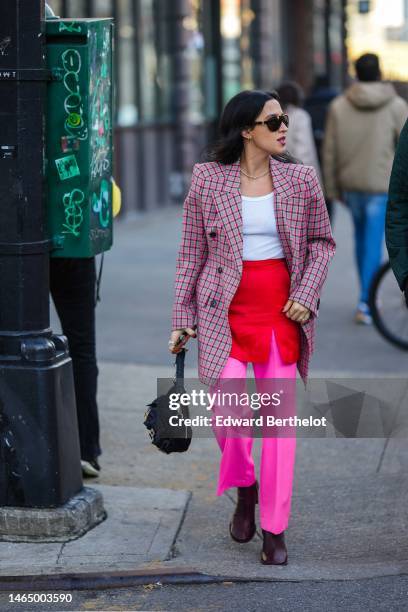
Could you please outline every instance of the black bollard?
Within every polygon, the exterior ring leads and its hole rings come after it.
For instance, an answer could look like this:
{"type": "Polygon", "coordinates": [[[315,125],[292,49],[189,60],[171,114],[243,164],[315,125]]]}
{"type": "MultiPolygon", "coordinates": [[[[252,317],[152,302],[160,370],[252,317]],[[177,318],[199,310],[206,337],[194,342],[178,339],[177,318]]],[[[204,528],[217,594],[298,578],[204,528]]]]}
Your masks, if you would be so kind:
{"type": "Polygon", "coordinates": [[[50,245],[45,222],[44,147],[46,93],[47,81],[52,77],[46,69],[45,42],[45,0],[2,0],[0,30],[0,505],[33,508],[50,508],[62,505],[83,488],[72,366],[65,337],[53,335],[49,321],[49,257],[50,245]]]}

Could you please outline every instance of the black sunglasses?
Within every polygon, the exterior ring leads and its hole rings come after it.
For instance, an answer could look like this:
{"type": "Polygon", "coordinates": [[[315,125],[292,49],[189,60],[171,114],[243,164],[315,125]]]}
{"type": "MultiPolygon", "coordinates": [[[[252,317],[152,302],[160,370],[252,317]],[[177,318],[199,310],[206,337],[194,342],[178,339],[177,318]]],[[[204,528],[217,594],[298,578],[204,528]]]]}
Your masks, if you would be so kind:
{"type": "Polygon", "coordinates": [[[277,131],[280,127],[283,122],[287,128],[289,125],[289,116],[286,114],[276,115],[271,115],[267,120],[263,121],[255,121],[254,124],[257,125],[261,125],[265,124],[271,132],[277,131]]]}

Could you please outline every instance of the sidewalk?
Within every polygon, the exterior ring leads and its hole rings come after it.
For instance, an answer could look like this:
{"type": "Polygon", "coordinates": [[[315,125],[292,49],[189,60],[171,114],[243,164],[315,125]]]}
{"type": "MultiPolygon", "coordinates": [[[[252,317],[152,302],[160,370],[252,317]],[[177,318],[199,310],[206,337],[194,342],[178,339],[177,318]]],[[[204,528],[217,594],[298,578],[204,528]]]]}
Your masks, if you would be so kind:
{"type": "Polygon", "coordinates": [[[64,543],[18,543],[0,542],[0,557],[4,560],[0,569],[0,576],[16,576],[58,574],[71,574],[97,572],[108,572],[132,570],[147,562],[159,562],[170,556],[173,544],[190,497],[190,492],[157,488],[117,487],[95,484],[94,486],[102,493],[108,518],[80,538],[64,543]]]}
{"type": "MultiPolygon", "coordinates": [[[[228,533],[228,525],[234,506],[232,493],[216,498],[215,491],[219,452],[214,439],[194,439],[188,453],[178,456],[166,456],[153,447],[142,424],[145,398],[150,398],[160,368],[102,363],[100,384],[103,461],[103,471],[98,484],[87,480],[87,486],[100,486],[105,497],[109,518],[79,540],[65,544],[18,544],[0,543],[1,576],[62,573],[105,572],[129,572],[148,577],[163,574],[177,580],[177,574],[195,581],[199,573],[219,579],[342,580],[408,573],[408,537],[407,522],[408,492],[408,448],[405,440],[389,442],[383,461],[384,440],[299,439],[290,527],[287,532],[289,563],[286,567],[265,567],[258,562],[261,543],[259,536],[246,546],[233,543],[228,533]]],[[[255,440],[257,466],[259,462],[259,440],[255,440]]]]}
{"type": "MultiPolygon", "coordinates": [[[[167,210],[116,228],[114,250],[106,257],[102,288],[102,301],[98,306],[99,398],[103,454],[101,458],[102,474],[98,481],[86,480],[86,486],[102,486],[110,518],[82,539],[66,545],[33,545],[0,543],[1,576],[59,573],[127,572],[143,580],[162,575],[162,581],[212,580],[346,580],[408,573],[408,445],[405,439],[386,441],[382,439],[298,439],[292,512],[287,537],[289,564],[285,567],[265,567],[259,561],[261,541],[259,536],[245,546],[232,542],[227,529],[234,507],[235,491],[216,498],[215,493],[220,454],[214,439],[194,439],[188,453],[168,457],[153,447],[142,423],[146,404],[156,395],[156,378],[173,376],[172,360],[166,350],[170,320],[171,288],[180,221],[179,210],[167,210]]],[[[323,294],[312,376],[358,374],[407,376],[407,355],[384,342],[373,329],[357,327],[351,321],[357,293],[350,241],[351,227],[345,211],[339,210],[335,222],[335,235],[339,249],[323,294]]],[[[190,340],[185,377],[197,377],[196,343],[190,340]]],[[[255,441],[255,466],[259,465],[259,440],[255,441]]]]}

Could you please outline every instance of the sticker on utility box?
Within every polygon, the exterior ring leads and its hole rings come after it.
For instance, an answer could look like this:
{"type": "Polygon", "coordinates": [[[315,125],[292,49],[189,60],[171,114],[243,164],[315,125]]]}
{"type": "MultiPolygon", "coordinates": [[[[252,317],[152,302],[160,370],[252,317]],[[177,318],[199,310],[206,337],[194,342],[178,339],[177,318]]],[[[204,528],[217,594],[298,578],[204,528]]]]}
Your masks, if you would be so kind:
{"type": "Polygon", "coordinates": [[[0,158],[5,159],[12,159],[16,157],[17,155],[17,146],[15,145],[0,145],[0,158]]]}
{"type": "Polygon", "coordinates": [[[80,175],[80,172],[75,155],[70,155],[65,157],[55,160],[60,179],[63,181],[80,175]]]}

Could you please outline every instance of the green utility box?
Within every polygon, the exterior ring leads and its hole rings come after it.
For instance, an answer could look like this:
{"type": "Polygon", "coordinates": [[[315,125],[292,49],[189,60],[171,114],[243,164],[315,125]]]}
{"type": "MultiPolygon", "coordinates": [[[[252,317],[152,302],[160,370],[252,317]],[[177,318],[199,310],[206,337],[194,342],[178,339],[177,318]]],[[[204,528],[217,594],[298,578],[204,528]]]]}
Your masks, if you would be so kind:
{"type": "Polygon", "coordinates": [[[47,215],[49,234],[52,241],[51,257],[90,257],[109,249],[112,244],[112,159],[113,79],[112,75],[113,23],[112,19],[52,19],[46,21],[48,67],[52,74],[47,97],[46,175],[48,188],[47,215]]]}

